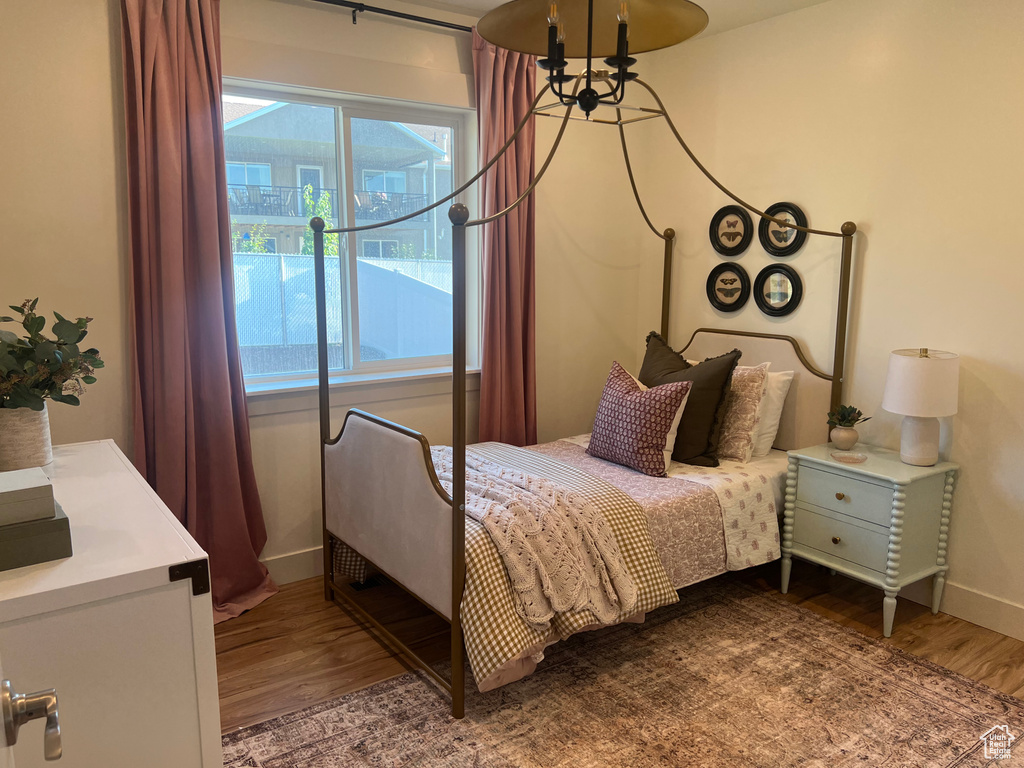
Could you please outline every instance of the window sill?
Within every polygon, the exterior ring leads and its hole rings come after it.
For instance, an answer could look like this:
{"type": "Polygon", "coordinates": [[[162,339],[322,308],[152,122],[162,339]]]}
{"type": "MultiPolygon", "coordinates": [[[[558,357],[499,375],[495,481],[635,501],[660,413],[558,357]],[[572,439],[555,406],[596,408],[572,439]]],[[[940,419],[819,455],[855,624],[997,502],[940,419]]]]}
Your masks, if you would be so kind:
{"type": "MultiPolygon", "coordinates": [[[[330,399],[332,408],[347,408],[374,403],[437,395],[451,395],[451,368],[433,368],[401,371],[333,374],[330,378],[330,399]]],[[[249,417],[299,411],[314,411],[318,409],[316,376],[286,381],[260,382],[245,382],[249,417]]],[[[479,370],[467,371],[467,391],[479,390],[479,370]]]]}

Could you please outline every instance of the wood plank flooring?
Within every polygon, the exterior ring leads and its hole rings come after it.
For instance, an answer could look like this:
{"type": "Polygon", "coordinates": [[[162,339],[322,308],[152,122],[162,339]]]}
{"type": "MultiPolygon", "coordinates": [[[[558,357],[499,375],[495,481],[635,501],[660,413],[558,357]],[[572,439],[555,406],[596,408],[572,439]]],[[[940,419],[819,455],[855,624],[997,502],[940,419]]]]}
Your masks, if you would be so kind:
{"type": "MultiPolygon", "coordinates": [[[[226,732],[275,717],[356,690],[404,672],[408,667],[342,609],[324,600],[321,579],[312,579],[283,586],[280,593],[246,614],[216,626],[216,638],[222,729],[226,732]]],[[[1024,643],[942,613],[933,616],[927,608],[900,598],[892,637],[884,641],[1004,692],[1024,698],[1024,643]]],[[[873,638],[881,638],[881,591],[812,565],[795,561],[790,591],[785,598],[873,638]]],[[[419,637],[411,646],[430,661],[447,658],[448,635],[444,623],[391,585],[368,590],[366,595],[380,605],[380,612],[399,637],[419,637]]],[[[720,579],[737,579],[758,588],[777,591],[779,582],[778,562],[747,571],[723,575],[720,579]]]]}

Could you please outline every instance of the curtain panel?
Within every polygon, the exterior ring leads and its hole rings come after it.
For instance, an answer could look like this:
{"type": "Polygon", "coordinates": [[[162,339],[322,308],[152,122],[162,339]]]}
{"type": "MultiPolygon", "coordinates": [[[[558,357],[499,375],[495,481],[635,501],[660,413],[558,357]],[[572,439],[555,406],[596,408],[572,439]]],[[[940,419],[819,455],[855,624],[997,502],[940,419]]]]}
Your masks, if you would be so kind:
{"type": "MultiPolygon", "coordinates": [[[[483,227],[483,345],[481,371],[479,440],[500,441],[522,446],[536,443],[535,300],[535,200],[532,194],[514,212],[483,227]]],[[[496,154],[528,112],[536,93],[536,57],[495,47],[479,36],[474,28],[473,49],[481,166],[496,154]]],[[[526,190],[534,178],[534,121],[533,117],[502,158],[484,176],[482,188],[482,216],[490,216],[506,208],[526,190]]]]}
{"type": "Polygon", "coordinates": [[[121,0],[131,235],[133,332],[134,463],[158,494],[209,555],[215,620],[236,616],[277,591],[258,555],[267,539],[252,463],[247,410],[234,316],[233,277],[221,102],[219,0],[121,0]]]}

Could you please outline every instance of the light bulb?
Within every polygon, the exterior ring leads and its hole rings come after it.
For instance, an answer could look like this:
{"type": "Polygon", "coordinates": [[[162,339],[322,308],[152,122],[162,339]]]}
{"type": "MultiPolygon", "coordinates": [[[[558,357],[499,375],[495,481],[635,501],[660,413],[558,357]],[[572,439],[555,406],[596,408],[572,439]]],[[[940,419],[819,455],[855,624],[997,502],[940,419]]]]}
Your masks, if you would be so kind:
{"type": "Polygon", "coordinates": [[[619,7],[619,11],[617,15],[617,18],[620,23],[628,23],[629,19],[629,13],[628,4],[626,0],[622,0],[619,7]]]}
{"type": "Polygon", "coordinates": [[[565,29],[563,23],[559,22],[557,25],[557,41],[559,44],[564,43],[565,37],[565,29]]]}
{"type": "Polygon", "coordinates": [[[549,7],[549,11],[547,19],[550,26],[557,25],[559,22],[559,16],[558,12],[557,3],[552,2],[549,7]]]}

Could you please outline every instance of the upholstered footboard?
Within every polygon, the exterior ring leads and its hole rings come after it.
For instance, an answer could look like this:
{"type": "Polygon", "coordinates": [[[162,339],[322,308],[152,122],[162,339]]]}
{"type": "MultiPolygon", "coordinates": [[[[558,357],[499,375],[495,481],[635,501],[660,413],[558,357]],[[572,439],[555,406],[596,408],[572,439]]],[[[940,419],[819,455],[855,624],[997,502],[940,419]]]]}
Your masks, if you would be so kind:
{"type": "Polygon", "coordinates": [[[452,517],[451,498],[440,485],[430,457],[429,444],[422,434],[367,413],[354,409],[349,411],[338,438],[324,445],[325,500],[325,523],[328,531],[368,560],[385,575],[450,620],[452,600],[452,517]]]}

